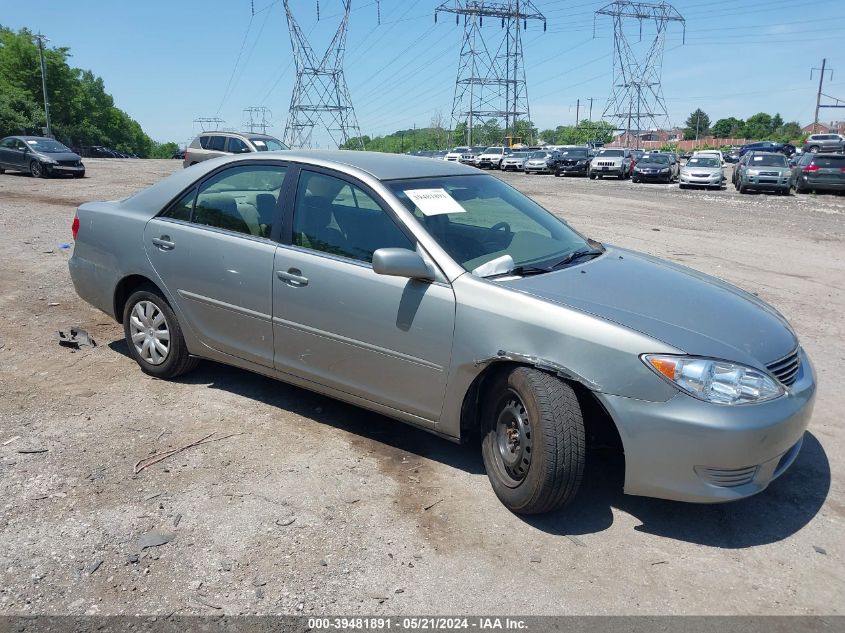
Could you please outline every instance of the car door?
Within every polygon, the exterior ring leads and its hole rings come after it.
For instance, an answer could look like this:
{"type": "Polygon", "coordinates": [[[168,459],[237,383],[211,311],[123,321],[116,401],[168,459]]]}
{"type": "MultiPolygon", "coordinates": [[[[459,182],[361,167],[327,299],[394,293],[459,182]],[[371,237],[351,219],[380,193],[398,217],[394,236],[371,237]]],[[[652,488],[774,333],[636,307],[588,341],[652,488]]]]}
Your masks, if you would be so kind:
{"type": "Polygon", "coordinates": [[[11,160],[14,144],[14,139],[10,138],[0,140],[0,167],[11,167],[11,160]]]}
{"type": "Polygon", "coordinates": [[[187,324],[204,344],[217,351],[269,367],[273,366],[272,283],[275,250],[274,231],[279,232],[281,194],[288,169],[285,164],[251,162],[245,165],[231,165],[214,172],[184,194],[146,225],[144,236],[146,253],[169,295],[187,319],[187,324]]]}
{"type": "Polygon", "coordinates": [[[445,282],[427,282],[375,274],[371,264],[373,251],[385,247],[418,248],[408,232],[395,220],[388,205],[363,184],[331,170],[303,169],[298,176],[288,234],[288,243],[276,249],[273,301],[275,368],[415,416],[421,424],[434,426],[441,413],[451,355],[456,301],[451,286],[445,282]]]}

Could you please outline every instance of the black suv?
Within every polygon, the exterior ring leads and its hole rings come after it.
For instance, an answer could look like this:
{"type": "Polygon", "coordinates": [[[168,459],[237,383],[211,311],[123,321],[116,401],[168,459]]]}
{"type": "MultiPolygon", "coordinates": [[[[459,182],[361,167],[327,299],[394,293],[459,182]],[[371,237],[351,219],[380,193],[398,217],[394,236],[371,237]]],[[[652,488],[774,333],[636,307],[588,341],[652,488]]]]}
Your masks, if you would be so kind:
{"type": "Polygon", "coordinates": [[[790,157],[797,151],[794,145],[770,141],[762,141],[760,142],[750,143],[742,146],[739,151],[738,154],[740,158],[750,151],[761,152],[780,153],[790,157]]]}

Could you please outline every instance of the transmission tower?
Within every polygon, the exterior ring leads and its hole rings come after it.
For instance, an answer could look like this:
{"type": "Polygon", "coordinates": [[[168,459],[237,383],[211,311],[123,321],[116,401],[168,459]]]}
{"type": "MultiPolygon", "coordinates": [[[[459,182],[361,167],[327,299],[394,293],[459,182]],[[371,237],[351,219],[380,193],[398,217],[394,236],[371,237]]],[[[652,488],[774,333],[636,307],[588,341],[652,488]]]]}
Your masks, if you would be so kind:
{"type": "Polygon", "coordinates": [[[267,128],[271,127],[272,123],[267,120],[267,112],[272,118],[272,112],[267,108],[263,106],[255,106],[244,109],[244,112],[246,120],[244,124],[245,128],[249,129],[250,133],[255,133],[259,131],[263,134],[267,135],[267,128]]]}
{"type": "Polygon", "coordinates": [[[193,120],[194,124],[199,124],[203,132],[211,130],[220,131],[221,127],[220,127],[225,121],[218,117],[199,117],[193,120]]]}
{"type": "Polygon", "coordinates": [[[613,86],[602,117],[613,121],[619,130],[625,130],[629,144],[632,131],[636,133],[638,149],[642,129],[669,127],[669,119],[661,84],[662,67],[667,27],[673,22],[680,22],[683,26],[685,39],[685,20],[672,5],[662,2],[655,4],[617,0],[596,11],[596,16],[608,16],[612,18],[614,27],[613,62],[613,86]],[[638,28],[638,39],[632,39],[634,26],[638,28]],[[648,39],[652,25],[654,29],[653,39],[648,39]],[[644,25],[647,39],[643,41],[644,25]]]}
{"type": "MultiPolygon", "coordinates": [[[[334,36],[322,57],[316,55],[294,16],[288,0],[284,2],[297,74],[283,140],[292,148],[311,148],[314,127],[320,126],[326,130],[334,143],[339,146],[355,139],[359,149],[363,149],[363,142],[344,75],[343,67],[347,30],[352,0],[341,0],[343,16],[334,36]]],[[[319,2],[317,2],[317,15],[319,20],[319,2]]]]}
{"type": "Polygon", "coordinates": [[[453,103],[452,116],[454,126],[465,122],[467,126],[466,144],[472,145],[473,126],[476,122],[490,119],[503,120],[506,135],[513,133],[517,119],[524,118],[530,121],[530,114],[523,60],[522,31],[527,29],[528,20],[541,20],[546,30],[546,19],[530,0],[515,0],[492,2],[481,0],[455,0],[440,5],[435,11],[435,23],[439,13],[454,13],[457,25],[463,15],[464,35],[460,56],[453,103]],[[482,30],[484,18],[488,18],[488,26],[500,25],[504,35],[500,38],[484,37],[482,30]]]}

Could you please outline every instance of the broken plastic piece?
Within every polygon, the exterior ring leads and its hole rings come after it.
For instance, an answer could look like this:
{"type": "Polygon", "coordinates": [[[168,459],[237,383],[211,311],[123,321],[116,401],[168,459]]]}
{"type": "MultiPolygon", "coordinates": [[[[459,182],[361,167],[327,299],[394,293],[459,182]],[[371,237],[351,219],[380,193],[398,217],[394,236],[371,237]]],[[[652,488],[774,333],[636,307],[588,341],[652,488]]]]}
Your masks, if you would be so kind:
{"type": "Polygon", "coordinates": [[[82,347],[95,347],[96,343],[84,329],[72,327],[66,331],[60,330],[56,333],[58,342],[61,346],[68,347],[75,349],[79,349],[82,347]]]}

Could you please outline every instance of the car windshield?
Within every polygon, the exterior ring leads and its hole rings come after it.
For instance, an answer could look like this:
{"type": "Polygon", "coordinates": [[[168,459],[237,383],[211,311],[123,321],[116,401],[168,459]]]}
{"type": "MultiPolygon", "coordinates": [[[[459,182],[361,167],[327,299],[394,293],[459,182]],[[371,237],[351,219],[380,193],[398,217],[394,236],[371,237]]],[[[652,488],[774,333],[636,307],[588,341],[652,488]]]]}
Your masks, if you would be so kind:
{"type": "Polygon", "coordinates": [[[600,150],[600,156],[609,157],[622,157],[624,154],[622,150],[600,150]]]}
{"type": "Polygon", "coordinates": [[[750,168],[763,166],[770,167],[787,167],[786,157],[782,155],[778,154],[776,155],[754,155],[749,163],[750,168]]]}
{"type": "Polygon", "coordinates": [[[536,151],[531,154],[530,158],[535,159],[540,159],[548,157],[548,153],[543,151],[536,151]]]}
{"type": "Polygon", "coordinates": [[[503,148],[501,147],[497,147],[493,146],[495,147],[489,147],[485,149],[484,153],[491,154],[502,154],[503,152],[503,148]]]}
{"type": "Polygon", "coordinates": [[[257,138],[250,138],[250,140],[255,146],[258,151],[272,151],[285,150],[289,149],[283,142],[271,137],[261,137],[257,138]]]}
{"type": "Polygon", "coordinates": [[[664,155],[646,155],[642,158],[641,162],[647,163],[660,164],[669,164],[669,157],[664,155]]]}
{"type": "Polygon", "coordinates": [[[70,149],[57,141],[45,138],[46,139],[26,139],[25,141],[28,146],[35,151],[47,153],[58,153],[71,152],[70,149]]]}
{"type": "Polygon", "coordinates": [[[468,152],[470,148],[468,147],[457,147],[452,150],[452,153],[461,153],[468,152]]]}
{"type": "Polygon", "coordinates": [[[587,157],[587,149],[569,149],[567,150],[562,150],[561,153],[562,156],[573,157],[587,157]]]}
{"type": "Polygon", "coordinates": [[[509,155],[510,158],[524,158],[528,156],[529,155],[525,152],[514,152],[509,155]]]}
{"type": "Polygon", "coordinates": [[[482,146],[475,146],[471,148],[472,153],[479,154],[484,153],[487,148],[482,146]]]}
{"type": "Polygon", "coordinates": [[[700,156],[698,157],[693,157],[688,160],[687,166],[697,167],[701,167],[714,168],[719,167],[721,163],[718,158],[712,157],[700,156]]]}
{"type": "Polygon", "coordinates": [[[385,181],[386,185],[414,215],[420,223],[455,261],[468,271],[506,255],[511,257],[515,266],[552,266],[574,251],[590,248],[584,238],[532,200],[495,177],[486,175],[471,175],[391,181],[385,181]]]}

